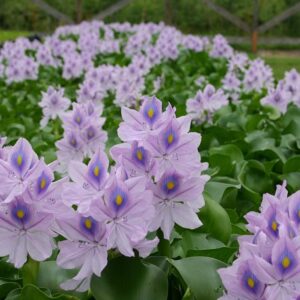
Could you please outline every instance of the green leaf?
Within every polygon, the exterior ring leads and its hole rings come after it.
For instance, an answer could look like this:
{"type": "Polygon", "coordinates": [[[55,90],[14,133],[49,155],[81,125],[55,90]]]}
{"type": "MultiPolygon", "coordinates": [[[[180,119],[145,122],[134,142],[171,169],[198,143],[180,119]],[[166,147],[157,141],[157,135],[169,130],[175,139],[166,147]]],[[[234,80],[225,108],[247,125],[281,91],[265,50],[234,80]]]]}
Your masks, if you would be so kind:
{"type": "Polygon", "coordinates": [[[281,114],[279,110],[275,107],[270,105],[267,105],[263,106],[263,109],[271,120],[275,120],[280,118],[281,114]]]}
{"type": "Polygon", "coordinates": [[[164,256],[150,256],[146,258],[145,257],[144,262],[146,262],[152,264],[158,267],[167,274],[168,274],[169,270],[169,263],[166,257],[164,256]]]}
{"type": "Polygon", "coordinates": [[[68,295],[60,295],[53,297],[44,292],[36,286],[32,285],[27,285],[22,289],[21,294],[21,299],[27,300],[31,299],[38,300],[77,300],[78,298],[68,295]]]}
{"type": "Polygon", "coordinates": [[[206,183],[205,188],[205,192],[207,192],[212,199],[220,203],[222,199],[225,192],[229,189],[233,189],[237,190],[241,188],[241,184],[236,180],[229,177],[215,177],[206,183]]]}
{"type": "Polygon", "coordinates": [[[204,225],[204,229],[208,232],[212,234],[212,236],[221,241],[227,243],[230,238],[231,232],[232,231],[230,219],[225,209],[217,202],[213,200],[205,194],[205,207],[201,209],[199,214],[200,218],[204,225]]]}
{"type": "Polygon", "coordinates": [[[0,261],[0,277],[6,277],[4,278],[14,279],[19,277],[18,274],[18,270],[11,264],[7,262],[6,262],[4,258],[3,257],[0,261]]]}
{"type": "Polygon", "coordinates": [[[212,249],[221,248],[225,246],[222,242],[209,236],[205,233],[200,233],[196,231],[185,230],[182,234],[182,239],[180,242],[183,250],[186,255],[190,250],[208,250],[212,249]]]}
{"type": "Polygon", "coordinates": [[[13,290],[20,288],[20,285],[16,282],[12,282],[1,280],[0,281],[0,295],[1,299],[3,299],[13,290]]]}
{"type": "Polygon", "coordinates": [[[200,256],[211,257],[217,259],[226,263],[228,263],[229,259],[237,252],[237,248],[231,247],[222,247],[220,248],[213,249],[197,250],[189,250],[187,253],[187,257],[200,256]]]}
{"type": "Polygon", "coordinates": [[[236,145],[232,144],[227,144],[217,147],[211,148],[209,152],[210,152],[210,155],[219,154],[230,157],[230,158],[233,163],[242,161],[243,159],[243,155],[241,151],[236,145]]]}
{"type": "Polygon", "coordinates": [[[190,289],[195,298],[199,300],[214,300],[219,298],[222,294],[222,284],[219,276],[216,269],[222,268],[227,266],[226,264],[220,261],[213,258],[207,257],[189,257],[179,260],[171,260],[171,262],[177,270],[182,278],[190,289]]]}
{"type": "Polygon", "coordinates": [[[141,260],[137,258],[120,257],[110,261],[108,265],[102,273],[100,277],[93,276],[91,286],[92,293],[96,300],[114,300],[118,299],[127,300],[166,300],[168,293],[168,283],[166,274],[158,267],[152,264],[144,264],[141,260]]]}
{"type": "Polygon", "coordinates": [[[272,191],[273,187],[273,183],[272,179],[268,176],[267,177],[265,166],[260,162],[256,160],[250,160],[246,162],[245,162],[242,168],[238,177],[239,180],[244,188],[248,190],[251,193],[258,195],[264,193],[268,191],[272,191]]]}
{"type": "Polygon", "coordinates": [[[283,167],[283,173],[300,172],[300,155],[292,157],[289,159],[288,159],[283,167]]]}
{"type": "Polygon", "coordinates": [[[40,287],[47,288],[51,290],[57,291],[61,291],[60,284],[65,281],[75,276],[78,271],[79,270],[69,270],[63,269],[58,266],[57,267],[56,261],[45,261],[40,263],[38,276],[37,277],[37,285],[40,287]]]}

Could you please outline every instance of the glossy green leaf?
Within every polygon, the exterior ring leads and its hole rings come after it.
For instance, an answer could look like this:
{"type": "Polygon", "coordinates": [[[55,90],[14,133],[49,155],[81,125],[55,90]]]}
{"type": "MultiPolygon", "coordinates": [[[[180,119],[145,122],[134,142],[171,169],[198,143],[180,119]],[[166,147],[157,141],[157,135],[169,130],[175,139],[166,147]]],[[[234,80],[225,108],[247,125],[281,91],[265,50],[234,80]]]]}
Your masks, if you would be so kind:
{"type": "Polygon", "coordinates": [[[205,194],[205,207],[201,209],[199,214],[200,218],[204,225],[204,229],[208,232],[212,234],[212,236],[221,241],[227,243],[230,237],[231,233],[231,224],[230,219],[225,209],[217,202],[213,200],[205,194]]]}
{"type": "Polygon", "coordinates": [[[220,261],[213,258],[207,257],[202,257],[191,257],[185,258],[178,260],[171,260],[171,262],[177,270],[182,278],[189,288],[194,296],[198,300],[214,300],[219,298],[223,294],[222,288],[222,284],[219,276],[216,270],[227,266],[226,264],[220,261]]]}
{"type": "Polygon", "coordinates": [[[0,298],[3,299],[13,290],[20,288],[20,285],[16,282],[12,282],[1,280],[0,281],[0,298]]]}
{"type": "Polygon", "coordinates": [[[231,259],[237,251],[237,248],[231,247],[222,247],[220,248],[213,249],[195,250],[189,250],[187,253],[187,257],[200,256],[202,256],[214,258],[226,263],[230,262],[229,261],[229,259],[231,259]]]}
{"type": "Polygon", "coordinates": [[[36,286],[32,285],[27,285],[22,289],[20,297],[20,299],[29,300],[29,299],[40,300],[78,300],[78,298],[73,296],[68,295],[64,295],[50,296],[49,293],[44,292],[46,291],[43,291],[36,286]]]}
{"type": "Polygon", "coordinates": [[[229,177],[215,177],[210,180],[210,182],[209,180],[205,186],[205,190],[209,195],[212,199],[220,203],[222,199],[224,194],[227,189],[235,189],[237,190],[241,188],[241,184],[236,180],[229,177]]]}
{"type": "Polygon", "coordinates": [[[101,277],[92,276],[91,289],[96,300],[113,300],[117,299],[128,300],[166,300],[168,293],[168,285],[166,273],[155,265],[147,263],[143,263],[140,259],[136,258],[119,257],[110,261],[108,265],[102,273],[101,277]]]}

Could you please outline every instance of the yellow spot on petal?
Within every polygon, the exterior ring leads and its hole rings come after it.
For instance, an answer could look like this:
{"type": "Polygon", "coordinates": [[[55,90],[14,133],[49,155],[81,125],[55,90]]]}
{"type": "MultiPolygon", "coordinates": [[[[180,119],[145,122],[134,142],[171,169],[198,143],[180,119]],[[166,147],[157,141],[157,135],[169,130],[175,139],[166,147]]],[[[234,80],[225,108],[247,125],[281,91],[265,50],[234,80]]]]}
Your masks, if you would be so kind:
{"type": "Polygon", "coordinates": [[[276,232],[278,228],[278,225],[276,221],[273,221],[271,225],[273,231],[276,232]]]}
{"type": "Polygon", "coordinates": [[[41,182],[40,183],[40,188],[43,189],[44,189],[46,185],[46,181],[45,178],[42,178],[41,182]]]}
{"type": "Polygon", "coordinates": [[[247,283],[250,288],[254,288],[255,284],[255,280],[254,282],[253,278],[249,277],[247,280],[247,283]]]}
{"type": "Polygon", "coordinates": [[[75,119],[75,121],[79,124],[81,121],[80,115],[79,117],[78,115],[75,119]]]}
{"type": "Polygon", "coordinates": [[[154,115],[154,111],[153,108],[150,108],[147,113],[149,118],[151,119],[154,115]]]}
{"type": "Polygon", "coordinates": [[[92,227],[92,223],[91,219],[87,218],[84,222],[84,224],[87,229],[91,229],[92,227]]]}
{"type": "Polygon", "coordinates": [[[93,171],[93,173],[97,178],[99,176],[100,172],[100,170],[98,166],[96,166],[93,171]]]}
{"type": "Polygon", "coordinates": [[[140,159],[140,162],[143,158],[143,154],[141,150],[138,150],[136,153],[136,155],[139,161],[140,159]]]}
{"type": "Polygon", "coordinates": [[[16,214],[19,219],[23,219],[25,215],[25,212],[21,209],[17,210],[17,213],[16,214]]]}
{"type": "Polygon", "coordinates": [[[123,200],[122,196],[119,194],[118,194],[115,199],[116,204],[119,206],[122,204],[123,200]]]}
{"type": "Polygon", "coordinates": [[[22,165],[23,159],[22,155],[18,155],[17,158],[17,163],[20,167],[22,165]]]}
{"type": "Polygon", "coordinates": [[[169,145],[170,144],[173,142],[174,138],[173,134],[169,134],[167,140],[169,145]]]}
{"type": "Polygon", "coordinates": [[[285,269],[289,267],[291,262],[290,263],[290,259],[288,257],[284,257],[282,260],[282,265],[285,269]]]}
{"type": "Polygon", "coordinates": [[[75,146],[76,145],[76,141],[75,138],[72,138],[71,140],[71,144],[75,146]]]}
{"type": "Polygon", "coordinates": [[[94,131],[92,130],[88,130],[88,137],[90,137],[90,138],[94,136],[94,131]]]}
{"type": "Polygon", "coordinates": [[[300,219],[300,208],[298,211],[298,216],[300,219]]]}
{"type": "Polygon", "coordinates": [[[172,181],[168,181],[170,182],[167,182],[167,189],[170,190],[174,189],[175,185],[176,184],[172,181]]]}

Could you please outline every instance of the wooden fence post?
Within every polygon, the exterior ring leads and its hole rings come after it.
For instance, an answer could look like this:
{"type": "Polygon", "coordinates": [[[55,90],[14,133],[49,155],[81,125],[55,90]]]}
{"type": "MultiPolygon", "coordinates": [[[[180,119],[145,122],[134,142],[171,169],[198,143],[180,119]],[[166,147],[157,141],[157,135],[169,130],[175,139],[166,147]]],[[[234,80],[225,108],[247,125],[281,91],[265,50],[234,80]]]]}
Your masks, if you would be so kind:
{"type": "Polygon", "coordinates": [[[257,52],[258,33],[257,30],[258,26],[259,12],[259,5],[258,0],[253,0],[253,18],[252,31],[252,35],[251,39],[252,43],[252,52],[255,53],[257,52]]]}
{"type": "Polygon", "coordinates": [[[83,4],[83,0],[76,0],[76,23],[80,23],[82,20],[83,4]]]}

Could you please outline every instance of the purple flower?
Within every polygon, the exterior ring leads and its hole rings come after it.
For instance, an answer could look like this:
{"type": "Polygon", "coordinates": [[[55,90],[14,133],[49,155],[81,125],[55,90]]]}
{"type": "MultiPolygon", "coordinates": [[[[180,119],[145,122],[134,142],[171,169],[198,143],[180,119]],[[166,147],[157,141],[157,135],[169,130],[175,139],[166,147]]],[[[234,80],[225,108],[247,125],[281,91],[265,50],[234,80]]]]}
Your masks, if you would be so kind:
{"type": "Polygon", "coordinates": [[[296,299],[300,293],[300,251],[298,223],[299,197],[299,191],[288,197],[286,187],[286,181],[281,186],[277,186],[275,196],[264,194],[260,213],[247,213],[246,218],[249,223],[247,228],[255,234],[247,236],[243,236],[239,238],[240,250],[239,258],[234,262],[233,266],[229,268],[218,270],[227,292],[223,299],[296,299]],[[237,281],[241,279],[245,284],[242,288],[237,285],[237,281]],[[247,280],[243,280],[243,276],[240,270],[246,270],[246,275],[247,280]],[[245,269],[245,260],[247,263],[247,268],[245,269]]]}
{"type": "Polygon", "coordinates": [[[289,100],[288,95],[283,92],[285,91],[278,90],[278,89],[274,91],[269,93],[267,96],[262,99],[261,100],[261,104],[266,105],[270,105],[276,108],[282,113],[286,113],[288,104],[289,104],[289,100]]]}
{"type": "Polygon", "coordinates": [[[135,110],[124,107],[122,109],[122,114],[123,122],[119,125],[118,134],[120,138],[124,141],[137,141],[145,139],[151,132],[157,132],[165,123],[168,119],[174,115],[173,111],[170,106],[166,112],[162,113],[162,105],[161,101],[154,97],[150,98],[145,98],[142,106],[139,112],[135,110]]]}
{"type": "Polygon", "coordinates": [[[196,133],[189,133],[190,123],[190,117],[183,117],[178,119],[172,119],[165,124],[158,133],[149,135],[144,144],[147,149],[151,152],[156,162],[157,166],[156,178],[159,179],[163,172],[172,167],[183,175],[188,175],[199,174],[201,169],[200,156],[198,149],[201,138],[200,134],[196,133]]]}
{"type": "Polygon", "coordinates": [[[53,222],[53,216],[47,213],[41,212],[37,209],[36,205],[26,203],[23,196],[19,195],[18,197],[13,198],[11,202],[3,207],[3,203],[0,213],[0,236],[2,243],[0,251],[0,256],[9,256],[8,261],[14,264],[15,268],[21,268],[27,260],[28,253],[34,260],[42,261],[51,256],[54,245],[53,238],[54,234],[51,230],[51,226],[53,222]]]}
{"type": "Polygon", "coordinates": [[[124,169],[128,177],[145,176],[151,179],[150,177],[155,175],[157,168],[156,163],[152,156],[151,152],[144,147],[143,146],[139,146],[137,142],[133,142],[131,145],[126,143],[117,145],[111,148],[110,152],[113,159],[119,163],[124,169]]]}
{"type": "Polygon", "coordinates": [[[35,172],[39,167],[39,163],[37,157],[28,141],[22,138],[20,138],[14,146],[9,149],[8,157],[7,161],[0,159],[0,194],[2,199],[6,202],[10,202],[14,197],[23,193],[26,189],[29,181],[34,176],[35,172]]]}
{"type": "Polygon", "coordinates": [[[300,191],[297,191],[297,192],[291,195],[288,199],[288,211],[289,217],[297,226],[299,229],[300,221],[300,191]]]}
{"type": "Polygon", "coordinates": [[[252,261],[251,259],[239,259],[234,262],[233,266],[227,268],[219,269],[218,272],[222,279],[225,289],[229,291],[227,296],[222,297],[219,299],[229,299],[236,300],[240,299],[251,300],[265,299],[264,292],[265,288],[265,284],[259,280],[255,274],[252,261]]]}
{"type": "Polygon", "coordinates": [[[43,113],[43,118],[41,121],[41,127],[45,127],[50,119],[54,119],[58,117],[61,118],[70,105],[70,100],[64,97],[64,89],[60,89],[56,90],[51,86],[49,86],[47,92],[42,92],[43,97],[42,98],[41,102],[39,104],[40,107],[42,107],[43,113]]]}
{"type": "Polygon", "coordinates": [[[98,148],[104,149],[107,138],[107,133],[102,129],[105,119],[100,117],[102,110],[102,106],[95,106],[91,101],[84,104],[74,104],[73,110],[66,113],[63,118],[63,126],[65,130],[63,139],[57,142],[56,145],[58,149],[57,154],[61,172],[65,172],[67,170],[69,162],[72,160],[82,161],[83,158],[87,157],[91,158],[98,148]]]}
{"type": "Polygon", "coordinates": [[[144,177],[136,177],[124,181],[120,179],[115,175],[112,175],[109,183],[105,191],[103,202],[100,198],[98,202],[94,202],[91,211],[92,216],[97,220],[105,222],[107,231],[108,247],[109,249],[116,248],[125,256],[134,256],[133,247],[142,242],[145,238],[148,231],[149,222],[153,219],[154,210],[152,202],[152,192],[146,189],[146,181],[144,177]]]}
{"type": "Polygon", "coordinates": [[[66,183],[64,186],[63,198],[65,203],[70,206],[77,205],[79,213],[88,213],[90,208],[91,203],[100,199],[103,195],[103,190],[105,186],[108,176],[108,172],[107,171],[109,162],[107,156],[103,151],[99,149],[94,155],[87,166],[81,162],[75,161],[71,161],[69,165],[69,175],[73,182],[71,183],[66,183]]]}
{"type": "Polygon", "coordinates": [[[228,103],[227,97],[221,89],[216,91],[212,85],[208,84],[203,91],[198,91],[195,97],[187,100],[187,112],[192,118],[194,120],[201,123],[207,121],[211,122],[213,113],[217,110],[223,106],[227,105],[228,103]]]}
{"type": "Polygon", "coordinates": [[[107,264],[107,254],[106,233],[105,226],[101,223],[97,222],[92,216],[84,216],[74,212],[72,217],[60,219],[57,220],[58,228],[58,232],[67,239],[58,243],[58,247],[60,251],[57,260],[57,264],[61,267],[67,269],[80,269],[77,275],[73,278],[65,282],[61,286],[63,289],[70,290],[86,291],[89,287],[91,276],[93,274],[100,276],[102,271],[107,264]]]}
{"type": "Polygon", "coordinates": [[[281,237],[274,245],[272,252],[271,263],[259,257],[255,257],[253,262],[256,275],[261,281],[267,285],[265,293],[266,299],[287,299],[300,294],[300,270],[299,244],[287,237],[281,237]]]}
{"type": "Polygon", "coordinates": [[[151,230],[156,230],[160,227],[164,234],[165,239],[170,239],[170,235],[175,223],[185,228],[194,229],[198,227],[202,224],[197,215],[198,210],[205,204],[202,195],[205,183],[208,179],[208,176],[189,177],[187,178],[172,170],[165,172],[157,184],[153,184],[152,188],[154,197],[155,214],[151,224],[151,230]]]}
{"type": "Polygon", "coordinates": [[[57,155],[58,161],[60,162],[60,166],[59,171],[62,173],[66,172],[68,168],[70,161],[74,160],[78,161],[82,161],[84,157],[84,143],[80,136],[77,132],[73,131],[66,131],[63,138],[55,143],[55,144],[58,149],[56,153],[57,155]]]}

